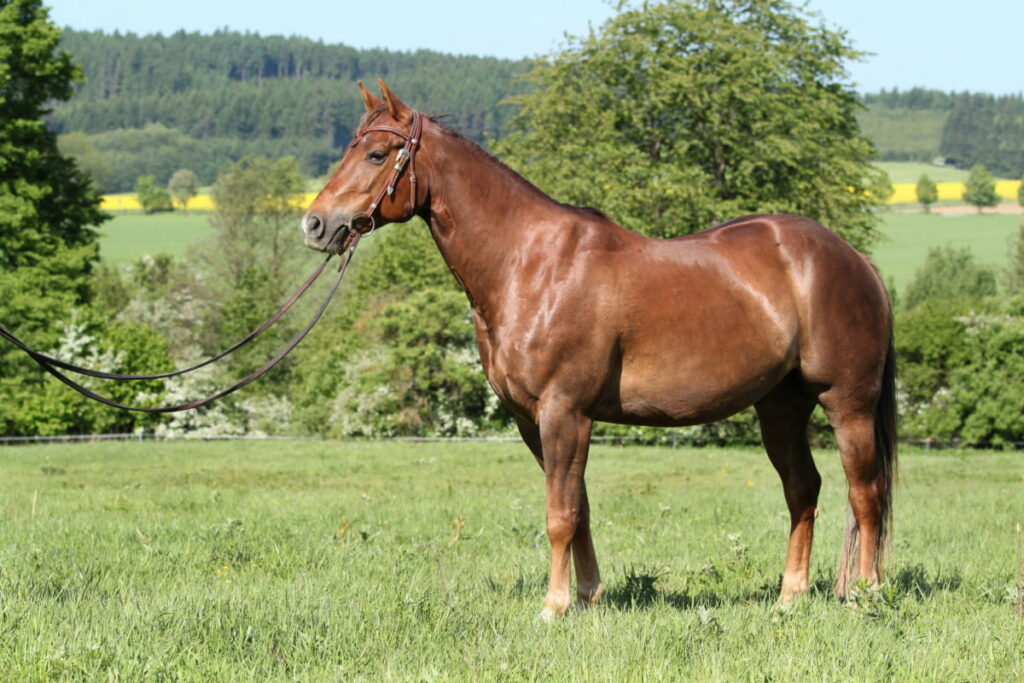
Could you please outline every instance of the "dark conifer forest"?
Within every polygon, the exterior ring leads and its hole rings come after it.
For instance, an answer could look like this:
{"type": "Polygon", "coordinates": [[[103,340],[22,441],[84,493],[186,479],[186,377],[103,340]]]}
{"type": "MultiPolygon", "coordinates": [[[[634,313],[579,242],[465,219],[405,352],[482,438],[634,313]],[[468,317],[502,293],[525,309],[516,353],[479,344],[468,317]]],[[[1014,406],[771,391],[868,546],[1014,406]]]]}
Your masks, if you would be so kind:
{"type": "MultiPolygon", "coordinates": [[[[139,175],[151,174],[162,184],[179,168],[193,169],[204,184],[210,183],[232,163],[246,155],[294,156],[307,176],[320,176],[339,158],[363,110],[354,83],[383,78],[405,99],[431,114],[444,115],[446,125],[479,142],[503,136],[515,109],[501,102],[529,87],[521,78],[531,67],[530,62],[419,51],[360,50],[299,37],[265,36],[224,30],[209,34],[179,32],[166,36],[64,30],[62,44],[84,68],[85,78],[70,101],[57,105],[47,120],[52,130],[62,135],[62,147],[93,173],[103,191],[130,191],[139,175]]],[[[943,156],[963,169],[982,162],[997,176],[1017,178],[1024,174],[1024,96],[999,96],[917,89],[864,94],[860,123],[876,146],[878,159],[926,161],[943,156]]]]}
{"type": "Polygon", "coordinates": [[[76,134],[68,142],[80,157],[82,149],[98,158],[100,183],[106,191],[129,191],[140,174],[153,174],[162,183],[178,168],[192,168],[204,183],[211,183],[230,163],[246,154],[296,157],[304,174],[318,176],[337,160],[363,110],[354,81],[384,78],[401,96],[431,114],[444,115],[446,125],[475,140],[501,136],[514,109],[498,103],[526,87],[517,77],[529,70],[529,62],[443,54],[429,51],[401,52],[356,49],[297,37],[263,36],[221,30],[211,35],[181,32],[166,36],[64,30],[62,44],[83,67],[85,78],[70,101],[57,105],[47,121],[53,131],[63,135],[76,134]]]}

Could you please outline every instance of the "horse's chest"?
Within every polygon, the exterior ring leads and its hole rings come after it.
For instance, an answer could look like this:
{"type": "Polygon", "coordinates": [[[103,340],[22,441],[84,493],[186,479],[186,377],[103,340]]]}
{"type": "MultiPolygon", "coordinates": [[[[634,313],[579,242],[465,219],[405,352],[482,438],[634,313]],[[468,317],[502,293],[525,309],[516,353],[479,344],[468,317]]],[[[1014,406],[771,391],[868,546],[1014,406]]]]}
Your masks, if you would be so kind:
{"type": "Polygon", "coordinates": [[[606,367],[596,360],[608,358],[608,351],[600,335],[594,334],[590,326],[545,323],[541,316],[531,319],[521,318],[505,324],[489,324],[475,311],[474,317],[481,360],[487,379],[499,397],[514,413],[532,416],[541,398],[550,386],[571,387],[574,394],[583,398],[596,396],[603,384],[606,367]]]}

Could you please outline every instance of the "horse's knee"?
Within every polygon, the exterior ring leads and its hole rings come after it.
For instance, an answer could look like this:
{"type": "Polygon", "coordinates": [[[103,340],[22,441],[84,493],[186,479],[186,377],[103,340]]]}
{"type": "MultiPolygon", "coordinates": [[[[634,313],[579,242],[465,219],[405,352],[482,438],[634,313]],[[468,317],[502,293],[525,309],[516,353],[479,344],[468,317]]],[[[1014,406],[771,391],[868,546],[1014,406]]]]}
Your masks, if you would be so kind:
{"type": "Polygon", "coordinates": [[[550,543],[555,546],[569,545],[574,539],[578,530],[580,517],[577,511],[549,511],[547,518],[547,532],[550,543]]]}

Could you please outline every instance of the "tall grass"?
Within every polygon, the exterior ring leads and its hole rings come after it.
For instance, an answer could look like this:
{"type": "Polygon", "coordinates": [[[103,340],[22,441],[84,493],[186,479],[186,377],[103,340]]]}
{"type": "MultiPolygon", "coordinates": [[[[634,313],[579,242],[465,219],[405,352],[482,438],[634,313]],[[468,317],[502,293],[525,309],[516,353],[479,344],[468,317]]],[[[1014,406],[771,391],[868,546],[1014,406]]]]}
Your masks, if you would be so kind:
{"type": "Polygon", "coordinates": [[[1014,522],[1024,518],[1024,459],[1015,454],[953,454],[904,456],[889,581],[880,591],[863,590],[853,605],[840,604],[830,595],[845,509],[845,486],[834,451],[817,454],[824,480],[811,594],[786,610],[774,604],[789,523],[779,484],[764,454],[753,451],[594,447],[588,475],[598,552],[608,589],[605,605],[549,625],[538,620],[547,567],[542,474],[524,448],[515,444],[421,444],[279,442],[116,444],[6,448],[0,455],[0,680],[100,679],[277,680],[399,679],[744,680],[1021,680],[1024,626],[1015,616],[1014,522]]]}

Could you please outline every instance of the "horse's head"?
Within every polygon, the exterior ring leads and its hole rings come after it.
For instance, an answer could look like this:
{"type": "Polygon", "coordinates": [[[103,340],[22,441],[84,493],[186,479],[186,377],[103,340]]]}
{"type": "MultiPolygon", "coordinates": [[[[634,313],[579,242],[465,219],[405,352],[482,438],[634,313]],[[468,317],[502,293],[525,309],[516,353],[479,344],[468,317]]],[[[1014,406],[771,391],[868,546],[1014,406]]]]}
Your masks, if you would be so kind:
{"type": "Polygon", "coordinates": [[[423,116],[404,104],[378,79],[382,100],[368,92],[360,81],[359,89],[367,111],[338,168],[307,210],[301,223],[306,245],[318,250],[338,253],[346,249],[356,231],[365,234],[386,223],[407,221],[416,213],[422,189],[416,178],[416,159],[423,123],[423,116]]]}

